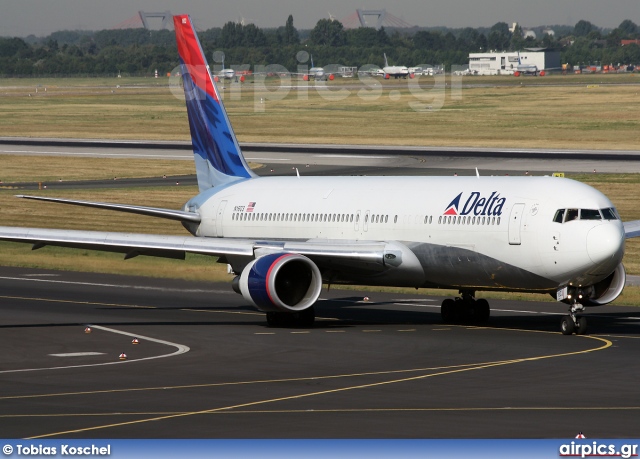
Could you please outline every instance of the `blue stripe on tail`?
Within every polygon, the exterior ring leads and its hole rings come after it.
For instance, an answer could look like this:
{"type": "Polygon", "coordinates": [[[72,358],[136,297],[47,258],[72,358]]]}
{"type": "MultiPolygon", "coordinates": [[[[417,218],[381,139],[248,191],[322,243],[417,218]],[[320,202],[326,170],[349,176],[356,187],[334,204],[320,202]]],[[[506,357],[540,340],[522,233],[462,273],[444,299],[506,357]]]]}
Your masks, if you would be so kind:
{"type": "Polygon", "coordinates": [[[188,16],[176,16],[174,19],[188,116],[196,167],[199,188],[201,192],[218,185],[230,183],[234,181],[254,177],[243,156],[214,82],[211,76],[199,41],[188,16]]]}

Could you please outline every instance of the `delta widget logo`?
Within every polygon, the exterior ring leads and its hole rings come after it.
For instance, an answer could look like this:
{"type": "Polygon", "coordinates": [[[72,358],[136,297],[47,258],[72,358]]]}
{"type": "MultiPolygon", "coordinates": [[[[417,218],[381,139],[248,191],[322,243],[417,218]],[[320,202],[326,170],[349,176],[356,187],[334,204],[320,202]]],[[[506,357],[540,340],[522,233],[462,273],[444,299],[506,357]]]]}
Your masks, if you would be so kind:
{"type": "Polygon", "coordinates": [[[481,216],[501,216],[507,198],[501,197],[499,193],[495,191],[488,197],[483,197],[480,192],[475,191],[471,193],[462,206],[460,205],[463,198],[463,192],[457,195],[445,209],[443,215],[448,216],[468,215],[481,216]]]}

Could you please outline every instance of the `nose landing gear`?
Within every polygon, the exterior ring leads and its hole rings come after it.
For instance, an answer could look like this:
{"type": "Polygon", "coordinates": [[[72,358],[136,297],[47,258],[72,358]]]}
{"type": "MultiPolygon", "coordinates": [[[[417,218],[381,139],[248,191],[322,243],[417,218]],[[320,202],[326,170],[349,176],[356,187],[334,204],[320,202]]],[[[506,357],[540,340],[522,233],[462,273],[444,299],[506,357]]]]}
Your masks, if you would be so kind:
{"type": "Polygon", "coordinates": [[[561,320],[561,330],[563,335],[570,335],[575,332],[578,335],[586,334],[587,328],[587,321],[585,317],[577,315],[579,312],[583,312],[585,308],[582,304],[576,302],[572,304],[569,311],[569,315],[563,316],[561,320]]]}

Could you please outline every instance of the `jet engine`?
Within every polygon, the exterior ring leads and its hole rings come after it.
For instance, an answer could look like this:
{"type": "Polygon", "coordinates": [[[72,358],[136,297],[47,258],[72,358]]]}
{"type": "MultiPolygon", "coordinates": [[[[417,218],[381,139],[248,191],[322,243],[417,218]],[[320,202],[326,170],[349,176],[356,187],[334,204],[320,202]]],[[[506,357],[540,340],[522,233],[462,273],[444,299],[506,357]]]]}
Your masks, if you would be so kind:
{"type": "Polygon", "coordinates": [[[622,292],[624,288],[626,279],[626,272],[621,262],[612,273],[606,278],[591,286],[577,290],[574,294],[583,295],[577,301],[586,306],[597,306],[607,304],[615,300],[622,292]]]}
{"type": "Polygon", "coordinates": [[[622,292],[624,288],[626,279],[626,272],[621,262],[616,268],[613,273],[606,278],[592,286],[592,291],[587,301],[587,302],[582,303],[588,306],[594,306],[607,304],[615,300],[622,292]]]}
{"type": "Polygon", "coordinates": [[[322,286],[322,278],[318,267],[308,258],[299,254],[283,253],[275,253],[262,256],[254,260],[245,267],[240,276],[236,277],[233,282],[233,287],[236,292],[241,293],[244,298],[253,304],[260,310],[266,312],[297,312],[302,311],[314,305],[320,294],[322,286]]]}

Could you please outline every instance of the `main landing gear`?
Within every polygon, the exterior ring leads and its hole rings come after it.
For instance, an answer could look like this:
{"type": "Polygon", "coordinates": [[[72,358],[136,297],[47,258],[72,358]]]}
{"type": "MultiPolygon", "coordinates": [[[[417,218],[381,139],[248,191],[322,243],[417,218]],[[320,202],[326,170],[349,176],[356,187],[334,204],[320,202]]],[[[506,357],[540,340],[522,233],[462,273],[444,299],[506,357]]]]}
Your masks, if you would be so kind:
{"type": "Polygon", "coordinates": [[[563,335],[570,335],[575,332],[578,335],[586,334],[587,328],[587,319],[583,316],[579,316],[578,313],[584,311],[584,306],[579,303],[573,303],[569,311],[569,315],[563,316],[561,320],[561,330],[563,335]]]}
{"type": "Polygon", "coordinates": [[[484,299],[475,299],[473,291],[460,291],[461,296],[454,299],[447,298],[443,301],[441,307],[441,314],[442,320],[446,323],[479,323],[486,322],[490,316],[490,309],[488,301],[484,299]]]}
{"type": "Polygon", "coordinates": [[[267,312],[266,317],[268,326],[274,328],[309,328],[313,327],[315,319],[315,311],[313,306],[301,311],[291,312],[267,312]]]}

